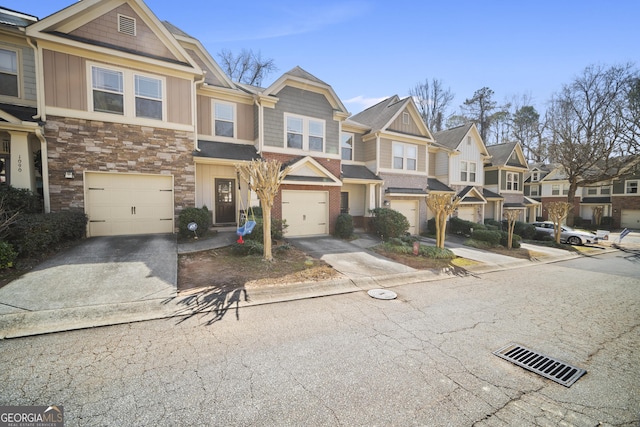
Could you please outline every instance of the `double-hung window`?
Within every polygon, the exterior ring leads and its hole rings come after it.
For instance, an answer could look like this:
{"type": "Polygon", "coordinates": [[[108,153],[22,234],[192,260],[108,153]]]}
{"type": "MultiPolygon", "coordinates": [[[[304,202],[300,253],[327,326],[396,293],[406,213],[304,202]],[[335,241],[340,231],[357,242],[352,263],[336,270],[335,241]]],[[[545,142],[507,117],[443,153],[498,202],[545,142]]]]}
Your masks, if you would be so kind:
{"type": "Polygon", "coordinates": [[[640,180],[627,180],[625,186],[625,193],[628,194],[638,194],[639,192],[639,186],[640,180]]]}
{"type": "Polygon", "coordinates": [[[92,71],[93,110],[97,112],[103,112],[124,115],[124,76],[122,72],[93,66],[92,71]]]}
{"type": "Polygon", "coordinates": [[[324,152],[325,147],[325,121],[298,116],[285,115],[286,129],[286,147],[308,151],[324,152]]]}
{"type": "Polygon", "coordinates": [[[0,95],[3,95],[15,97],[19,97],[18,70],[18,59],[17,52],[10,50],[0,49],[0,95]]]}
{"type": "Polygon", "coordinates": [[[460,180],[463,182],[476,182],[477,166],[475,162],[465,161],[461,161],[461,167],[460,180]]]}
{"type": "Polygon", "coordinates": [[[341,159],[349,161],[349,160],[353,160],[353,150],[354,134],[350,133],[341,133],[341,159]]]}
{"type": "Polygon", "coordinates": [[[506,181],[507,186],[506,190],[517,191],[519,188],[519,178],[518,173],[509,172],[508,171],[506,175],[507,183],[506,181]]]}
{"type": "Polygon", "coordinates": [[[234,137],[235,117],[234,110],[234,106],[231,104],[215,102],[214,107],[214,132],[215,136],[234,137]]]}
{"type": "Polygon", "coordinates": [[[413,171],[417,170],[417,147],[416,145],[393,142],[393,169],[413,171]]]}
{"type": "Polygon", "coordinates": [[[559,195],[560,193],[560,185],[558,184],[553,184],[552,187],[552,195],[559,195]]]}
{"type": "Polygon", "coordinates": [[[135,101],[136,117],[141,117],[162,120],[163,115],[162,96],[162,80],[150,77],[135,75],[135,101]]]}
{"type": "Polygon", "coordinates": [[[163,120],[165,115],[165,83],[161,77],[140,74],[129,70],[119,69],[97,65],[89,65],[91,78],[90,87],[90,104],[94,112],[106,113],[120,115],[130,118],[137,118],[159,120],[163,120]]]}
{"type": "Polygon", "coordinates": [[[538,187],[537,185],[534,185],[530,186],[530,195],[533,196],[538,196],[539,194],[538,187]]]}

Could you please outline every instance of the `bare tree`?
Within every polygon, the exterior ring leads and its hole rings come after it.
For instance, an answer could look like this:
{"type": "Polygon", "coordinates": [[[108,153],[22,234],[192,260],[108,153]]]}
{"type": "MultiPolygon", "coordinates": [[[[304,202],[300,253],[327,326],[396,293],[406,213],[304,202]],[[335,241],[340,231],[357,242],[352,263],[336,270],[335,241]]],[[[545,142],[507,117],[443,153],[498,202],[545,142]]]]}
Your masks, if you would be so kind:
{"type": "Polygon", "coordinates": [[[447,217],[452,214],[460,203],[460,198],[452,194],[446,193],[429,193],[426,198],[426,202],[429,209],[435,214],[436,236],[436,247],[440,248],[444,248],[446,225],[447,217]]]}
{"type": "Polygon", "coordinates": [[[262,58],[261,51],[255,52],[250,49],[242,49],[240,53],[236,55],[228,49],[222,49],[218,54],[219,64],[225,73],[233,80],[242,83],[251,85],[260,86],[265,78],[271,73],[277,71],[274,60],[270,58],[262,58]]]}
{"type": "Polygon", "coordinates": [[[413,88],[409,90],[409,94],[413,97],[419,110],[420,114],[428,129],[433,132],[438,132],[443,130],[444,123],[447,110],[454,98],[454,95],[449,88],[444,89],[442,81],[434,78],[430,82],[427,78],[423,82],[416,84],[413,88]]]}
{"type": "Polygon", "coordinates": [[[562,222],[566,219],[573,208],[573,205],[570,203],[562,201],[555,202],[550,202],[547,206],[547,211],[550,219],[554,224],[555,241],[559,244],[561,235],[561,228],[562,222]]]}
{"type": "MultiPolygon", "coordinates": [[[[638,73],[631,64],[607,67],[599,65],[589,66],[569,84],[564,86],[560,92],[552,98],[548,112],[549,129],[551,133],[549,152],[551,160],[559,163],[563,168],[569,181],[568,202],[573,205],[578,187],[609,180],[622,176],[640,162],[638,151],[638,129],[640,125],[634,112],[634,92],[638,87],[638,73]]],[[[573,213],[570,212],[567,221],[568,225],[573,225],[573,213]]]]}
{"type": "Polygon", "coordinates": [[[290,167],[282,168],[281,162],[274,160],[253,160],[249,162],[235,165],[237,171],[240,175],[251,187],[256,193],[261,202],[263,213],[263,238],[264,254],[263,258],[267,261],[273,261],[271,235],[271,211],[280,186],[285,177],[290,171],[290,167]]]}
{"type": "Polygon", "coordinates": [[[495,92],[486,86],[474,92],[473,98],[466,99],[461,107],[466,117],[467,117],[477,123],[482,140],[487,144],[493,112],[494,113],[497,107],[497,103],[492,98],[495,92]]]}
{"type": "Polygon", "coordinates": [[[544,141],[544,125],[540,120],[540,115],[532,105],[526,105],[517,109],[513,117],[511,132],[513,139],[520,143],[523,148],[524,153],[528,160],[536,162],[542,162],[546,157],[546,151],[544,141]]]}
{"type": "Polygon", "coordinates": [[[507,247],[508,249],[512,249],[515,224],[522,212],[522,209],[505,209],[503,216],[507,219],[508,230],[507,247]]]}
{"type": "MultiPolygon", "coordinates": [[[[509,141],[509,135],[513,120],[510,111],[509,113],[510,104],[507,104],[498,111],[492,114],[489,123],[490,129],[493,129],[492,133],[496,144],[504,143],[509,141]]],[[[489,141],[484,142],[488,145],[489,141]]]]}

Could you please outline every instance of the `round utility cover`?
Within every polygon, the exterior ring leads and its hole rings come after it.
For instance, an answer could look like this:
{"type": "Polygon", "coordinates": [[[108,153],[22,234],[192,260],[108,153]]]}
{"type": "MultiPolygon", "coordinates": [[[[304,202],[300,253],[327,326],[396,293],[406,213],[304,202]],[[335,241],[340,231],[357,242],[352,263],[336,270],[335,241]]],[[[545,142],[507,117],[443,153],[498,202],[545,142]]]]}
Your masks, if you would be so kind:
{"type": "Polygon", "coordinates": [[[193,222],[192,222],[188,224],[187,227],[190,231],[194,231],[197,230],[198,226],[197,223],[193,222]]]}
{"type": "Polygon", "coordinates": [[[373,289],[368,291],[369,296],[373,297],[373,298],[385,300],[389,300],[397,298],[397,294],[394,292],[389,290],[383,289],[373,289]]]}

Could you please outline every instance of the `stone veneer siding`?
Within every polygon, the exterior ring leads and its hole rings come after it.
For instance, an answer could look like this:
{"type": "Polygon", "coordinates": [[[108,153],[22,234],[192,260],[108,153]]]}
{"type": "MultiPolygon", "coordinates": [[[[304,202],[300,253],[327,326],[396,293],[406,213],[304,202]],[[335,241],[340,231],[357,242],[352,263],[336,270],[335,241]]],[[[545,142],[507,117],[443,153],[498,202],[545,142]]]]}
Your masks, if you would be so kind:
{"type": "Polygon", "coordinates": [[[195,167],[192,155],[194,143],[194,133],[160,128],[49,116],[45,125],[45,134],[48,150],[49,183],[51,207],[52,211],[75,209],[84,209],[84,191],[83,172],[111,172],[174,175],[174,199],[175,213],[178,214],[183,208],[195,206],[195,167]],[[64,179],[67,170],[74,170],[75,179],[64,179]]]}
{"type": "MultiPolygon", "coordinates": [[[[341,186],[310,185],[282,184],[279,192],[274,201],[272,212],[273,219],[282,219],[282,190],[298,190],[321,191],[328,191],[329,195],[329,233],[333,235],[337,218],[340,213],[340,206],[341,186]]],[[[313,159],[319,163],[336,177],[340,177],[341,164],[340,160],[313,157],[313,159]]],[[[273,153],[263,152],[262,156],[265,160],[274,159],[286,164],[295,159],[300,159],[300,156],[295,156],[273,153]]]]}

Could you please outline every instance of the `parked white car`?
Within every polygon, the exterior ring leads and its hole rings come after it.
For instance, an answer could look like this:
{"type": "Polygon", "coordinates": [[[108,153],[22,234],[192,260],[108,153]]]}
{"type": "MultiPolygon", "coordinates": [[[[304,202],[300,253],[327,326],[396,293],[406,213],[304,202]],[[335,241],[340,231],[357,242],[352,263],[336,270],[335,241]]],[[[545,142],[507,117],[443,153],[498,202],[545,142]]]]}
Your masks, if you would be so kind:
{"type": "MultiPolygon", "coordinates": [[[[561,232],[560,241],[563,243],[567,243],[573,245],[581,245],[594,243],[598,243],[598,238],[595,233],[583,230],[574,229],[565,225],[561,225],[561,232]]],[[[533,224],[536,228],[536,230],[549,233],[550,235],[554,236],[554,225],[552,221],[545,221],[541,222],[534,222],[533,224]]]]}

